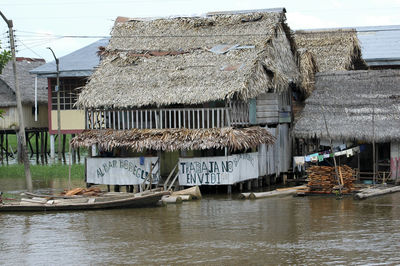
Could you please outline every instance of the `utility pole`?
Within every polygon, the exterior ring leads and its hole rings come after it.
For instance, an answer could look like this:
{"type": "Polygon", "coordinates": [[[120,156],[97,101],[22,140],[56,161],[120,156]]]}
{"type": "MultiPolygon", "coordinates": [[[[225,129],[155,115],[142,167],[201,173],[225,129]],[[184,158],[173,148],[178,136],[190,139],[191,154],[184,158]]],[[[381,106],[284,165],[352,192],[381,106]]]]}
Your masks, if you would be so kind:
{"type": "Polygon", "coordinates": [[[9,29],[10,47],[11,45],[12,59],[13,71],[14,77],[17,106],[19,118],[19,135],[18,137],[22,147],[21,151],[23,159],[24,166],[27,186],[28,192],[32,192],[33,188],[32,183],[29,160],[27,154],[26,146],[25,131],[25,126],[23,114],[22,109],[21,97],[20,93],[18,80],[17,76],[16,61],[15,48],[13,30],[13,24],[12,20],[8,20],[0,10],[1,16],[7,24],[9,29]]]}
{"type": "Polygon", "coordinates": [[[61,127],[60,108],[60,93],[59,74],[59,60],[56,56],[53,50],[49,47],[47,47],[52,53],[56,63],[56,85],[55,90],[57,94],[57,124],[58,144],[58,159],[60,163],[62,159],[61,158],[61,127]]]}

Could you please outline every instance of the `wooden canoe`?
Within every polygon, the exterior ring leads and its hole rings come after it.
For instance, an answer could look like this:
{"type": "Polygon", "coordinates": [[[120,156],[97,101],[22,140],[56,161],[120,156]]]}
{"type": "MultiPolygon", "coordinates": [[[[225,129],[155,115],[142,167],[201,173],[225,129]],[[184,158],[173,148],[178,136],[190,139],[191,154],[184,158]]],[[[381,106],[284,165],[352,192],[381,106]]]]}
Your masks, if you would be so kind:
{"type": "Polygon", "coordinates": [[[156,192],[148,191],[141,193],[134,194],[124,193],[113,194],[95,197],[79,197],[75,199],[60,199],[50,200],[26,199],[22,200],[19,202],[6,203],[0,204],[0,212],[18,212],[22,211],[26,212],[43,211],[63,211],[86,210],[134,208],[156,206],[164,195],[170,195],[170,192],[156,192]]]}

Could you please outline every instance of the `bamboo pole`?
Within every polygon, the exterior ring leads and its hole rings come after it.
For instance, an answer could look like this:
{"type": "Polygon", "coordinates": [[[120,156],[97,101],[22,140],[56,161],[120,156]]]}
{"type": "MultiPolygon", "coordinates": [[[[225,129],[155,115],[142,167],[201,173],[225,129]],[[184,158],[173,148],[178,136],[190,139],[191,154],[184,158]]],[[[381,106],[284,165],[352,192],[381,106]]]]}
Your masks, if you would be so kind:
{"type": "MultiPolygon", "coordinates": [[[[321,107],[322,109],[322,113],[324,120],[325,126],[328,138],[329,138],[331,151],[332,153],[334,152],[333,149],[332,139],[331,139],[328,128],[325,115],[325,107],[324,109],[322,105],[321,107]]],[[[342,195],[342,190],[339,178],[338,171],[337,167],[336,160],[335,156],[333,156],[334,165],[335,169],[335,173],[336,177],[339,187],[339,194],[342,195]]]]}

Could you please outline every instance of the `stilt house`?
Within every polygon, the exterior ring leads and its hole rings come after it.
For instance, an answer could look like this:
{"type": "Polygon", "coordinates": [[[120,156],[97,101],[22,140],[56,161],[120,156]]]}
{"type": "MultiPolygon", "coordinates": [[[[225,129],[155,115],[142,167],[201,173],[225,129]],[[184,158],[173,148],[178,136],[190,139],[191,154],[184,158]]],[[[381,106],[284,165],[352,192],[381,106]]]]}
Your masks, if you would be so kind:
{"type": "MultiPolygon", "coordinates": [[[[311,95],[315,88],[315,74],[321,72],[340,71],[368,69],[361,55],[361,48],[355,29],[327,29],[325,30],[300,30],[295,32],[295,40],[299,55],[299,62],[301,77],[301,84],[294,98],[293,107],[295,125],[300,116],[305,105],[305,100],[311,95]]],[[[311,139],[300,139],[295,136],[294,153],[298,155],[303,155],[312,152],[317,148],[317,144],[311,139]]]]}
{"type": "MultiPolygon", "coordinates": [[[[98,66],[99,60],[97,53],[99,47],[107,45],[109,39],[102,39],[64,56],[59,59],[60,99],[60,131],[63,136],[70,134],[74,135],[83,131],[85,127],[85,116],[83,110],[78,110],[75,105],[80,88],[86,84],[88,78],[93,72],[94,68],[98,66]]],[[[58,133],[57,106],[56,77],[57,76],[55,60],[30,70],[30,73],[36,75],[41,82],[46,82],[48,89],[46,95],[48,98],[48,119],[51,147],[51,157],[54,157],[54,136],[58,133]]]]}
{"type": "MultiPolygon", "coordinates": [[[[30,70],[46,63],[43,59],[16,57],[17,76],[21,93],[22,109],[24,117],[25,129],[28,139],[33,134],[42,134],[46,132],[48,127],[47,114],[47,100],[46,83],[39,80],[35,81],[35,76],[29,74],[30,70]]],[[[1,159],[4,151],[7,159],[9,154],[8,135],[16,134],[19,129],[19,121],[15,90],[15,83],[12,62],[8,62],[0,75],[0,109],[4,110],[3,118],[0,118],[0,141],[1,159]]]]}
{"type": "Polygon", "coordinates": [[[151,171],[155,181],[160,176],[172,175],[175,165],[177,170],[176,176],[181,186],[205,185],[232,185],[264,175],[286,170],[290,162],[283,158],[290,158],[291,89],[300,78],[295,58],[295,47],[289,28],[285,22],[285,9],[225,12],[210,13],[203,17],[180,17],[161,19],[141,19],[117,18],[109,45],[100,51],[102,58],[100,65],[80,94],[77,103],[86,113],[86,130],[73,139],[73,146],[97,146],[103,158],[89,158],[87,166],[87,182],[109,184],[128,185],[141,183],[146,175],[151,171]],[[116,168],[125,169],[129,174],[116,174],[116,168]],[[111,151],[113,156],[128,157],[123,159],[111,157],[111,151]],[[275,146],[264,146],[273,144],[276,138],[275,146]],[[161,168],[156,164],[161,161],[161,168]]]}

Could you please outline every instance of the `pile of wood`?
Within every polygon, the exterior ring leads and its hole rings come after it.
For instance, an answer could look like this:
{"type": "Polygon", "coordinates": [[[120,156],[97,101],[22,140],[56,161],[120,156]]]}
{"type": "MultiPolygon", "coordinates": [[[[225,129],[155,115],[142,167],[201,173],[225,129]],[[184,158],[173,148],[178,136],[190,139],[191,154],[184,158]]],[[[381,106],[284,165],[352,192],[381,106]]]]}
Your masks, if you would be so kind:
{"type": "Polygon", "coordinates": [[[339,178],[339,183],[336,175],[334,167],[326,166],[313,166],[307,169],[308,177],[308,191],[316,193],[334,193],[339,190],[339,185],[342,189],[342,193],[351,193],[354,189],[354,184],[353,184],[355,180],[354,175],[354,170],[348,166],[345,165],[337,167],[339,178]]]}
{"type": "Polygon", "coordinates": [[[84,189],[85,188],[79,188],[79,187],[68,191],[64,191],[63,195],[68,196],[82,195],[85,196],[97,196],[101,194],[102,194],[102,192],[100,188],[96,187],[92,187],[84,189]]]}

